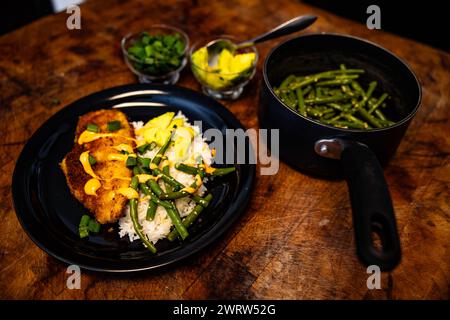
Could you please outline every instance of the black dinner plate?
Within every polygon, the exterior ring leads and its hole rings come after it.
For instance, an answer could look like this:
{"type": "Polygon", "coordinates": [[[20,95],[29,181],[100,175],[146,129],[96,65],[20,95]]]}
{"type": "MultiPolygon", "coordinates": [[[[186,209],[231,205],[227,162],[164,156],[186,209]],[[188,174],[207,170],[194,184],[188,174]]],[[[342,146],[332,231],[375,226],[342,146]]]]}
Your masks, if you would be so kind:
{"type": "Polygon", "coordinates": [[[247,164],[236,164],[237,169],[234,174],[209,181],[206,185],[215,198],[202,213],[199,220],[189,229],[190,237],[183,242],[177,241],[160,240],[157,244],[158,254],[153,254],[146,250],[140,241],[129,242],[128,237],[119,238],[117,224],[113,225],[114,231],[109,233],[105,226],[99,234],[81,240],[78,235],[78,226],[81,216],[88,211],[71,195],[64,176],[59,166],[60,162],[73,146],[75,130],[79,116],[94,110],[112,108],[118,108],[126,114],[130,121],[147,120],[168,111],[182,111],[192,124],[196,119],[202,121],[202,130],[213,128],[220,129],[225,138],[225,130],[243,128],[239,121],[223,106],[215,100],[191,90],[174,86],[131,84],[100,91],[78,100],[56,113],[35,132],[23,149],[16,164],[13,176],[12,190],[16,214],[23,228],[36,245],[52,256],[69,264],[76,264],[83,268],[97,271],[116,272],[129,272],[157,268],[187,257],[197,252],[221,236],[241,214],[247,204],[255,174],[255,165],[247,164]]]}

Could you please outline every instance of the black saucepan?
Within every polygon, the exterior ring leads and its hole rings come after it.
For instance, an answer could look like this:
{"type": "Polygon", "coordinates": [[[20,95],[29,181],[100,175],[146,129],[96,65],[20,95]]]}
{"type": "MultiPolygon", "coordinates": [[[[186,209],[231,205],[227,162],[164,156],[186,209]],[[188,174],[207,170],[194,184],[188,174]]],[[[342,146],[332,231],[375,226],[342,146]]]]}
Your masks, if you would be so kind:
{"type": "Polygon", "coordinates": [[[266,58],[264,66],[259,115],[260,125],[264,128],[280,130],[280,158],[289,164],[307,173],[323,177],[345,177],[348,184],[352,207],[357,253],[363,263],[370,265],[378,265],[383,271],[392,269],[400,262],[401,252],[394,212],[390,195],[383,173],[382,168],[394,154],[419,106],[421,98],[421,89],[417,78],[409,67],[392,53],[373,43],[351,36],[332,34],[309,34],[289,40],[275,47],[266,58]],[[342,62],[350,67],[366,69],[366,73],[361,79],[361,83],[366,86],[370,81],[377,80],[381,91],[389,93],[391,97],[388,116],[397,123],[387,128],[366,130],[342,129],[322,124],[302,116],[283,104],[273,91],[273,86],[278,86],[283,79],[292,73],[304,75],[338,68],[342,62]],[[381,241],[381,248],[372,240],[375,233],[381,241]]]}

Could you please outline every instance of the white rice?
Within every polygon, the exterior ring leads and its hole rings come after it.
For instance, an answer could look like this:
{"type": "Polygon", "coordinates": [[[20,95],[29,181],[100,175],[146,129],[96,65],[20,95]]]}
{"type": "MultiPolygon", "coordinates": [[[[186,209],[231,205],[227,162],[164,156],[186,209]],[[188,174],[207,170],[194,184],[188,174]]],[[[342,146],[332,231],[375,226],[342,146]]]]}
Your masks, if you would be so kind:
{"type": "MultiPolygon", "coordinates": [[[[138,204],[138,217],[144,233],[152,243],[156,243],[157,241],[166,237],[169,233],[173,224],[163,207],[159,206],[156,211],[155,218],[151,221],[146,220],[146,213],[148,205],[148,198],[141,194],[138,204]]],[[[196,158],[201,155],[205,164],[211,165],[212,161],[211,151],[201,134],[199,127],[191,125],[186,117],[180,112],[173,118],[183,118],[186,126],[191,127],[196,134],[187,153],[186,163],[193,163],[196,158]]],[[[131,219],[129,205],[125,210],[125,216],[119,220],[119,236],[122,237],[128,236],[129,240],[133,241],[139,238],[134,229],[131,219]]],[[[187,197],[175,200],[175,204],[179,212],[181,217],[187,216],[195,206],[195,202],[187,197]]],[[[178,181],[185,185],[191,185],[194,181],[194,177],[171,167],[170,174],[178,181]]],[[[172,145],[165,153],[171,163],[176,162],[172,145]]],[[[154,149],[146,152],[143,157],[153,158],[156,154],[159,148],[154,149]]],[[[144,121],[131,122],[135,130],[144,126],[144,121]]],[[[197,190],[196,194],[202,195],[206,192],[207,188],[203,185],[197,190]]],[[[143,136],[136,136],[137,140],[143,140],[143,136]]],[[[159,185],[164,190],[164,185],[160,180],[159,185]]],[[[202,181],[206,184],[207,177],[202,181]]]]}

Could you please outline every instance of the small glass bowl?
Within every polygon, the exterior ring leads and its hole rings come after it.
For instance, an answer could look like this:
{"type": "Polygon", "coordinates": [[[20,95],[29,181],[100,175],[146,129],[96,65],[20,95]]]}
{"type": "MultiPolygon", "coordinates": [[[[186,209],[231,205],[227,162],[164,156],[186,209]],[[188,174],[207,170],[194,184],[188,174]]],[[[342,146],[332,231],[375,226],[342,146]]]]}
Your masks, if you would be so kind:
{"type": "Polygon", "coordinates": [[[258,52],[255,46],[251,46],[241,49],[239,49],[237,53],[255,53],[255,59],[251,67],[239,73],[219,73],[215,71],[208,70],[194,64],[192,60],[192,55],[199,49],[205,46],[210,42],[217,39],[227,39],[235,43],[239,42],[232,36],[225,35],[221,36],[211,37],[205,41],[201,41],[194,44],[191,48],[189,54],[191,69],[195,77],[202,87],[204,93],[216,99],[220,99],[235,100],[242,94],[244,86],[252,79],[255,73],[258,60],[258,52]]]}
{"type": "Polygon", "coordinates": [[[140,83],[175,84],[178,80],[180,75],[180,71],[186,66],[187,62],[186,54],[189,47],[189,39],[186,33],[179,29],[168,25],[159,24],[157,25],[153,25],[141,32],[137,33],[128,33],[121,41],[121,47],[125,62],[132,72],[137,75],[140,83]],[[185,46],[180,66],[175,69],[163,74],[153,74],[139,70],[136,66],[140,61],[128,53],[128,48],[134,44],[140,37],[144,31],[149,33],[151,35],[164,34],[171,34],[178,33],[184,41],[185,46]]]}

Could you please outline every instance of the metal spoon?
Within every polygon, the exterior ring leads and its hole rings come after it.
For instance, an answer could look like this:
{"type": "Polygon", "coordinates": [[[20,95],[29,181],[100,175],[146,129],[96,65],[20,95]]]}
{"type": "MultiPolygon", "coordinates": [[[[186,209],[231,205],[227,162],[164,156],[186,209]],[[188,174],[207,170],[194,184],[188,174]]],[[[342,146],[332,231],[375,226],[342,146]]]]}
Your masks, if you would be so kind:
{"type": "Polygon", "coordinates": [[[217,64],[220,53],[223,49],[228,49],[232,53],[239,49],[251,46],[255,44],[259,43],[295,32],[306,28],[317,20],[317,16],[305,15],[294,18],[276,27],[264,34],[258,36],[250,40],[235,44],[227,39],[217,39],[210,42],[206,45],[208,56],[208,65],[212,67],[217,64]]]}

